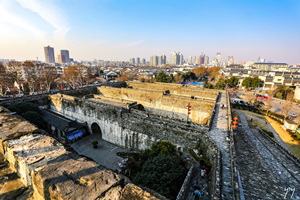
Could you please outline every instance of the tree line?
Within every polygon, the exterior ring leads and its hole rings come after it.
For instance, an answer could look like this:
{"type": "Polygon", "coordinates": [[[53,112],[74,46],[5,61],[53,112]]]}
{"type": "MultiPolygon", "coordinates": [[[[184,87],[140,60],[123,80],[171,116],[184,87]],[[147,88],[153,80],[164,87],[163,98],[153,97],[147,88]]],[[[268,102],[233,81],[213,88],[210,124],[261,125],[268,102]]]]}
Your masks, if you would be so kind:
{"type": "Polygon", "coordinates": [[[81,86],[89,81],[89,80],[95,76],[91,72],[90,68],[86,67],[82,65],[72,65],[67,67],[63,69],[63,73],[59,73],[59,71],[54,67],[43,65],[28,61],[22,62],[11,61],[7,63],[0,63],[0,96],[5,96],[12,88],[16,88],[18,93],[25,92],[32,94],[39,90],[44,90],[48,92],[53,88],[57,87],[60,84],[66,84],[73,89],[77,86],[81,86]]]}

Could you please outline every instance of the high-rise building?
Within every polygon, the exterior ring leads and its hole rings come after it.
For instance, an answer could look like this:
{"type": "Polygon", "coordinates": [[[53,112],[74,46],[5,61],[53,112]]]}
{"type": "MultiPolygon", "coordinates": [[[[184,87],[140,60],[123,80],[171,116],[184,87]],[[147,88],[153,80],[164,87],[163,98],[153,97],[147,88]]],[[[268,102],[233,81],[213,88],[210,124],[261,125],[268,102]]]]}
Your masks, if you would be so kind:
{"type": "Polygon", "coordinates": [[[166,55],[162,55],[158,57],[158,65],[165,65],[166,63],[166,55]]]}
{"type": "Polygon", "coordinates": [[[69,63],[70,62],[69,51],[67,50],[60,50],[60,54],[62,55],[62,59],[63,63],[69,63]]]}
{"type": "Polygon", "coordinates": [[[173,65],[182,65],[184,62],[183,53],[182,55],[179,51],[177,54],[175,51],[171,53],[170,58],[170,64],[173,65]]]}
{"type": "Polygon", "coordinates": [[[140,58],[138,56],[136,59],[136,65],[139,65],[140,63],[140,58]]]}
{"type": "Polygon", "coordinates": [[[183,53],[182,55],[179,51],[178,54],[179,61],[178,64],[181,65],[185,64],[184,63],[183,53]]]}
{"type": "Polygon", "coordinates": [[[69,63],[70,62],[69,51],[67,50],[60,50],[60,54],[57,56],[59,64],[60,63],[69,63]]]}
{"type": "Polygon", "coordinates": [[[129,62],[131,65],[135,65],[135,58],[131,58],[129,61],[129,62]]]}
{"type": "Polygon", "coordinates": [[[174,51],[173,51],[170,56],[170,65],[177,65],[177,53],[174,51]]]}
{"type": "Polygon", "coordinates": [[[210,64],[209,63],[209,57],[207,56],[205,56],[204,63],[206,65],[210,64]]]}
{"type": "Polygon", "coordinates": [[[157,66],[158,64],[158,56],[156,56],[154,55],[150,57],[150,66],[157,66]]]}
{"type": "Polygon", "coordinates": [[[54,50],[54,48],[53,48],[48,45],[47,47],[44,47],[45,59],[46,63],[55,63],[54,50]]]}
{"type": "Polygon", "coordinates": [[[201,65],[201,54],[198,58],[197,63],[199,65],[201,65]]]}
{"type": "Polygon", "coordinates": [[[234,64],[234,60],[233,56],[228,56],[227,61],[227,65],[229,65],[234,64]]]}
{"type": "Polygon", "coordinates": [[[146,64],[146,59],[144,57],[142,60],[142,64],[146,64]]]}
{"type": "Polygon", "coordinates": [[[217,57],[216,55],[217,61],[220,65],[221,63],[221,53],[217,53],[217,57]]]}

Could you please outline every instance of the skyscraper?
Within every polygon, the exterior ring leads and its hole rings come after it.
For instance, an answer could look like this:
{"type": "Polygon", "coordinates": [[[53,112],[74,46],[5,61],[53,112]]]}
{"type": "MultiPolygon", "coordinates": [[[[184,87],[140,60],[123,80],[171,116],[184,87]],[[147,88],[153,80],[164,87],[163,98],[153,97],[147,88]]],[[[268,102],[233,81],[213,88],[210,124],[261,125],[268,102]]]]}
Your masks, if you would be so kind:
{"type": "Polygon", "coordinates": [[[67,50],[60,50],[60,54],[62,55],[62,59],[63,63],[69,63],[70,62],[69,51],[67,50]]]}
{"type": "Polygon", "coordinates": [[[136,65],[139,65],[140,63],[140,58],[138,56],[136,59],[136,65]]]}
{"type": "Polygon", "coordinates": [[[69,55],[69,51],[67,50],[60,50],[60,54],[57,55],[58,61],[60,63],[69,63],[70,61],[69,55]]]}
{"type": "Polygon", "coordinates": [[[177,53],[174,51],[173,51],[170,56],[170,65],[177,65],[177,53]]]}
{"type": "Polygon", "coordinates": [[[150,57],[150,66],[157,66],[158,64],[158,56],[156,56],[154,55],[150,57]]]}
{"type": "Polygon", "coordinates": [[[158,65],[165,65],[166,63],[166,55],[162,55],[158,57],[158,65]]]}
{"type": "Polygon", "coordinates": [[[54,48],[53,48],[48,45],[47,47],[44,47],[45,59],[46,63],[55,63],[54,52],[54,48]]]}
{"type": "Polygon", "coordinates": [[[216,55],[217,61],[220,65],[221,63],[221,53],[217,53],[217,57],[216,55]]]}
{"type": "Polygon", "coordinates": [[[210,64],[209,63],[209,57],[207,56],[205,56],[204,63],[206,65],[210,64]]]}
{"type": "Polygon", "coordinates": [[[135,58],[131,58],[129,61],[129,62],[131,65],[135,65],[135,58]]]}
{"type": "Polygon", "coordinates": [[[173,65],[182,65],[184,62],[183,53],[182,55],[179,51],[177,54],[175,51],[171,53],[170,58],[170,64],[173,65]]]}

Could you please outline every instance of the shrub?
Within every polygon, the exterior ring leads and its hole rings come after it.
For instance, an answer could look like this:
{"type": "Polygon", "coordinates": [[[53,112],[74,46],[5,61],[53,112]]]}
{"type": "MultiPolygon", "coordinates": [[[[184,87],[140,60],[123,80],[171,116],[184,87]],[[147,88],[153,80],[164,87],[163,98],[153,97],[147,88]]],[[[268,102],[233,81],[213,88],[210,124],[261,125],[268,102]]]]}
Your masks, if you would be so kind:
{"type": "Polygon", "coordinates": [[[144,164],[141,171],[134,177],[133,182],[150,188],[165,196],[170,199],[175,199],[178,193],[185,178],[187,172],[186,168],[182,165],[175,159],[171,156],[163,155],[158,155],[158,156],[148,159],[144,164]]]}
{"type": "Polygon", "coordinates": [[[176,149],[175,144],[174,146],[171,142],[165,141],[161,141],[157,143],[155,143],[153,144],[149,153],[149,155],[153,157],[155,156],[162,155],[166,155],[171,156],[176,155],[176,149]]]}

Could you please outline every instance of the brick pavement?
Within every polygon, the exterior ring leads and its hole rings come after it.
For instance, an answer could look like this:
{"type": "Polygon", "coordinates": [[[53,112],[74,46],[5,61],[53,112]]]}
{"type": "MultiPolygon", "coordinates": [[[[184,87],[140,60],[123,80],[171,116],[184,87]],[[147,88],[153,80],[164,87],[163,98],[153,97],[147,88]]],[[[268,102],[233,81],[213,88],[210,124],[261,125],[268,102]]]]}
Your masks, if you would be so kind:
{"type": "Polygon", "coordinates": [[[275,145],[266,139],[256,130],[251,130],[249,127],[244,113],[240,112],[239,111],[242,127],[239,127],[235,135],[236,161],[240,171],[241,179],[246,199],[283,199],[286,193],[285,189],[294,189],[296,190],[291,198],[291,192],[285,197],[289,199],[300,199],[299,192],[300,185],[299,184],[299,166],[291,160],[275,145]]]}
{"type": "Polygon", "coordinates": [[[231,164],[230,151],[230,144],[229,142],[230,140],[228,136],[228,132],[227,109],[225,109],[221,108],[221,104],[228,106],[227,103],[226,97],[226,93],[222,92],[221,92],[219,97],[216,103],[215,112],[211,129],[208,134],[209,137],[216,143],[219,148],[221,152],[222,158],[222,175],[221,173],[222,181],[222,198],[225,199],[233,199],[232,174],[231,164]]]}

